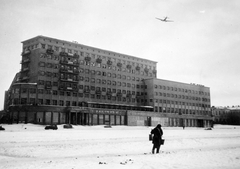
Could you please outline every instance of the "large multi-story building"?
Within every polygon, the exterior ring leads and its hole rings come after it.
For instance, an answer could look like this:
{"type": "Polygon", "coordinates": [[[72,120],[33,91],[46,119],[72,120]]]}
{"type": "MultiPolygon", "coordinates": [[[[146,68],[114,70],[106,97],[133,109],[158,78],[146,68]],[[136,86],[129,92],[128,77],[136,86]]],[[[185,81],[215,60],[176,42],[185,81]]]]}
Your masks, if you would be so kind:
{"type": "Polygon", "coordinates": [[[17,74],[6,95],[6,102],[5,107],[8,111],[10,119],[14,122],[21,122],[20,121],[44,124],[58,123],[56,124],[67,123],[89,125],[107,124],[112,125],[154,125],[160,122],[165,126],[209,126],[212,120],[210,109],[210,92],[209,88],[203,86],[186,84],[157,79],[157,72],[156,70],[157,62],[128,55],[79,44],[75,42],[70,42],[43,36],[38,36],[23,42],[23,48],[21,66],[21,71],[17,74]]]}
{"type": "Polygon", "coordinates": [[[164,123],[171,126],[209,126],[211,122],[208,120],[211,116],[210,93],[210,87],[204,87],[203,85],[189,84],[171,81],[153,78],[143,80],[148,88],[146,93],[148,93],[146,99],[147,105],[152,106],[156,113],[164,114],[167,118],[164,123]]]}

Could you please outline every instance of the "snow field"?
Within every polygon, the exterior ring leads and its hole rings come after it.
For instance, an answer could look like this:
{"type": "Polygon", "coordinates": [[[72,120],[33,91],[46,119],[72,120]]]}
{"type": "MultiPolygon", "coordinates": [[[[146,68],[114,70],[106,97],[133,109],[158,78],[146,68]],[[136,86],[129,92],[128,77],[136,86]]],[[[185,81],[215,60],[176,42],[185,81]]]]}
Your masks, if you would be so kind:
{"type": "Polygon", "coordinates": [[[184,129],[176,127],[163,127],[165,143],[161,148],[161,154],[151,154],[152,143],[148,139],[148,134],[153,127],[148,127],[112,126],[112,128],[104,128],[104,126],[73,126],[73,129],[63,129],[63,125],[58,125],[59,130],[44,130],[44,126],[29,124],[15,124],[13,125],[2,125],[6,130],[0,132],[0,168],[21,169],[41,169],[45,168],[68,169],[101,168],[108,169],[125,168],[146,169],[150,168],[173,169],[212,168],[210,169],[240,168],[240,126],[223,126],[221,125],[215,126],[213,130],[205,130],[202,128],[186,128],[184,129]]]}

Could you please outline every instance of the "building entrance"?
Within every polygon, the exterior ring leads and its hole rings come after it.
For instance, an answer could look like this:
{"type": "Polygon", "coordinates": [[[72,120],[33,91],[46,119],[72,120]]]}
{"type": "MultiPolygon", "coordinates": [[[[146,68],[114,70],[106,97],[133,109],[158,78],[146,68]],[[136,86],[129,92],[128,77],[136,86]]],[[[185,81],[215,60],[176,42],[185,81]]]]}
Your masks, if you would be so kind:
{"type": "Polygon", "coordinates": [[[76,125],[89,125],[89,117],[90,119],[89,113],[75,112],[71,112],[70,115],[70,123],[76,125]]]}

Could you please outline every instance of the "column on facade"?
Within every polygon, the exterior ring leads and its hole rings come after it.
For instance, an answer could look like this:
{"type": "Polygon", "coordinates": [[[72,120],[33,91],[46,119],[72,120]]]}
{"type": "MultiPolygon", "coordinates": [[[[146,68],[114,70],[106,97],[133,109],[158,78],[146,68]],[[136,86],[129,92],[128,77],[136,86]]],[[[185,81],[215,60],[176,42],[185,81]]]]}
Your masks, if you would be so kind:
{"type": "Polygon", "coordinates": [[[44,110],[43,115],[43,124],[46,124],[46,112],[44,110]]]}
{"type": "Polygon", "coordinates": [[[53,124],[53,112],[49,112],[51,113],[51,122],[49,123],[53,124]]]}
{"type": "Polygon", "coordinates": [[[172,119],[175,121],[173,121],[174,123],[174,127],[177,126],[177,122],[176,118],[172,119]]]}
{"type": "Polygon", "coordinates": [[[193,127],[196,127],[196,119],[193,119],[193,127]]]}
{"type": "Polygon", "coordinates": [[[58,124],[61,124],[61,116],[59,111],[58,114],[58,124]]]}
{"type": "Polygon", "coordinates": [[[18,111],[17,114],[17,125],[19,123],[20,113],[20,111],[18,111]]]}
{"type": "Polygon", "coordinates": [[[171,126],[171,118],[168,118],[169,122],[169,126],[171,126]]]}
{"type": "Polygon", "coordinates": [[[208,120],[204,120],[206,121],[206,127],[208,127],[208,120]]]}
{"type": "Polygon", "coordinates": [[[191,127],[191,119],[188,119],[188,126],[191,127]]]}
{"type": "Polygon", "coordinates": [[[187,125],[186,124],[186,119],[183,119],[183,124],[186,128],[187,125]]]}
{"type": "Polygon", "coordinates": [[[75,112],[75,125],[77,125],[78,114],[79,113],[75,112]]]}
{"type": "Polygon", "coordinates": [[[29,115],[28,111],[25,111],[25,124],[29,123],[28,122],[28,118],[29,120],[28,115],[29,115]]]}

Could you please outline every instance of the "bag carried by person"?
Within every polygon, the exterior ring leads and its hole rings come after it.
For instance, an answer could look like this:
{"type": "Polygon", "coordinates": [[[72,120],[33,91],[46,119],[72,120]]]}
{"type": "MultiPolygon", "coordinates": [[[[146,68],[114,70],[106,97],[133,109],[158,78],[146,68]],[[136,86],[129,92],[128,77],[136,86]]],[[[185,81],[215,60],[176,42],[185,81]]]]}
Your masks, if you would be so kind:
{"type": "Polygon", "coordinates": [[[149,134],[149,141],[152,141],[152,134],[149,134]]]}
{"type": "Polygon", "coordinates": [[[163,145],[164,145],[165,139],[161,139],[160,144],[163,145]]]}

